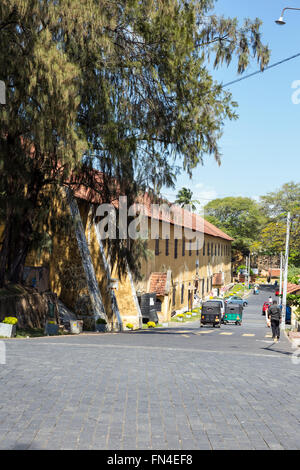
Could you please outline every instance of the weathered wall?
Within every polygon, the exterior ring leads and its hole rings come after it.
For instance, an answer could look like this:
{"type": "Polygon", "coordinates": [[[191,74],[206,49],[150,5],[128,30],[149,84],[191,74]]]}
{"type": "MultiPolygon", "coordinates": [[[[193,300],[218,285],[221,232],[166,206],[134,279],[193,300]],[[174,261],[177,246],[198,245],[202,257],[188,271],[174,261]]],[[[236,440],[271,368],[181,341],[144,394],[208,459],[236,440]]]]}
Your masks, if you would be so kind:
{"type": "MultiPolygon", "coordinates": [[[[31,253],[28,258],[26,264],[34,265],[34,261],[39,264],[47,263],[49,267],[50,289],[57,294],[64,304],[79,316],[86,315],[88,309],[85,305],[85,300],[88,296],[85,274],[83,268],[74,230],[67,232],[58,230],[55,234],[52,234],[53,242],[52,251],[50,255],[46,255],[44,259],[37,259],[35,254],[31,253]]],[[[84,201],[77,200],[78,205],[96,275],[105,309],[110,322],[117,322],[113,315],[108,283],[92,219],[91,205],[84,201]]],[[[115,292],[122,320],[138,326],[138,314],[132,294],[130,282],[128,277],[124,276],[118,288],[115,292]]],[[[52,206],[60,216],[63,205],[56,200],[52,206]]],[[[112,271],[112,278],[118,277],[115,271],[112,271]]]]}
{"type": "Polygon", "coordinates": [[[55,303],[55,296],[49,293],[37,293],[29,292],[25,294],[14,294],[10,295],[9,293],[0,296],[0,322],[7,316],[13,316],[18,318],[18,327],[23,328],[27,327],[36,328],[44,328],[46,318],[48,314],[48,301],[55,303]]]}

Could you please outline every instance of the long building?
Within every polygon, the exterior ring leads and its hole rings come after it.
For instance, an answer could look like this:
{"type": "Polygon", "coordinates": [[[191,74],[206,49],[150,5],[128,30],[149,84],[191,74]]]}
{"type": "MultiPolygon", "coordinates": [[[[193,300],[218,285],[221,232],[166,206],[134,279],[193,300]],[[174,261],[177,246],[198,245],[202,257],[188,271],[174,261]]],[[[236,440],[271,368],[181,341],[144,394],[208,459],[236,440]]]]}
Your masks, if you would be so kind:
{"type": "MultiPolygon", "coordinates": [[[[148,294],[156,294],[156,307],[160,321],[169,321],[174,313],[192,308],[194,296],[204,299],[213,294],[219,295],[231,283],[231,248],[232,238],[199,216],[177,208],[170,212],[166,209],[153,211],[150,198],[146,195],[138,201],[143,204],[150,234],[147,243],[149,257],[142,261],[141,270],[142,280],[135,282],[129,270],[119,279],[116,265],[109,270],[107,255],[99,245],[99,238],[94,221],[94,214],[100,202],[99,196],[80,188],[74,193],[78,205],[84,233],[100,294],[108,320],[113,324],[120,323],[124,326],[131,322],[136,328],[141,326],[141,311],[137,300],[148,294]],[[155,224],[156,234],[155,238],[150,230],[155,224]],[[197,235],[196,243],[191,239],[197,235]]],[[[52,251],[39,257],[33,252],[29,254],[26,265],[32,267],[44,266],[49,271],[49,288],[55,292],[64,304],[80,316],[90,315],[91,307],[87,299],[90,294],[75,231],[71,230],[67,233],[58,231],[52,234],[52,251]]],[[[64,211],[68,210],[68,206],[57,200],[52,206],[59,216],[64,211]]]]}

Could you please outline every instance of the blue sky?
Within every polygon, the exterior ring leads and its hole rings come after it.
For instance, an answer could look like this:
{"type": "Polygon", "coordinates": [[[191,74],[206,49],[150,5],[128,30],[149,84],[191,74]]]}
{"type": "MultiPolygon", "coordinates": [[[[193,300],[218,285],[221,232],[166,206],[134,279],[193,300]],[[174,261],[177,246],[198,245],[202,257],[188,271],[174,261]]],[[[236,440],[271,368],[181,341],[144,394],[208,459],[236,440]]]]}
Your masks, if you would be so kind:
{"type": "MultiPolygon", "coordinates": [[[[211,156],[206,156],[203,165],[194,170],[192,181],[183,173],[177,180],[176,190],[163,189],[163,194],[173,201],[178,190],[184,186],[191,188],[195,199],[200,199],[203,205],[213,198],[231,196],[257,197],[278,188],[283,184],[290,181],[299,182],[300,166],[299,153],[300,104],[293,104],[292,96],[295,91],[292,87],[293,82],[300,79],[300,57],[263,73],[228,87],[238,105],[239,120],[233,122],[227,121],[224,128],[224,133],[220,143],[222,155],[222,164],[220,168],[211,156]]],[[[263,42],[268,44],[271,50],[271,64],[300,52],[300,11],[287,11],[285,16],[287,24],[283,26],[276,25],[274,21],[278,17],[285,6],[300,8],[300,0],[293,0],[287,3],[280,0],[218,0],[216,4],[216,13],[231,17],[236,16],[241,22],[245,17],[262,19],[263,42]]],[[[238,77],[234,64],[212,72],[216,80],[227,83],[238,77]]],[[[254,60],[245,74],[256,71],[259,67],[254,60]]]]}

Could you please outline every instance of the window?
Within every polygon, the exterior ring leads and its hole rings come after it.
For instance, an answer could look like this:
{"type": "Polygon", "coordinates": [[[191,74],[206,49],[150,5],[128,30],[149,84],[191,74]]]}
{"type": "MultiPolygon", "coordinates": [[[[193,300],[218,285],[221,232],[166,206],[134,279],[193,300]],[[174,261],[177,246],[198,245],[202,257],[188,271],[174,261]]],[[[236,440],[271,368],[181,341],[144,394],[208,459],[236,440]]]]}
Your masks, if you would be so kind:
{"type": "Polygon", "coordinates": [[[205,242],[204,240],[203,247],[203,256],[205,256],[205,242]]]}
{"type": "Polygon", "coordinates": [[[207,292],[209,292],[209,280],[207,277],[207,292]]]}
{"type": "Polygon", "coordinates": [[[190,239],[189,244],[189,256],[193,255],[192,254],[192,242],[190,239]]]}
{"type": "Polygon", "coordinates": [[[178,255],[178,239],[175,239],[174,250],[174,258],[177,259],[178,255]]]}
{"type": "Polygon", "coordinates": [[[204,296],[205,290],[205,281],[206,280],[202,279],[202,296],[204,296]]]}
{"type": "Polygon", "coordinates": [[[215,244],[215,257],[217,254],[217,244],[215,244]]]}
{"type": "Polygon", "coordinates": [[[185,256],[185,240],[183,237],[182,242],[182,256],[185,256]]]}
{"type": "Polygon", "coordinates": [[[175,306],[176,300],[176,287],[173,287],[172,300],[172,306],[175,306]]]}
{"type": "Polygon", "coordinates": [[[159,255],[159,237],[157,237],[155,241],[155,254],[156,256],[159,255]]]}
{"type": "Polygon", "coordinates": [[[181,304],[183,304],[184,300],[184,284],[182,284],[181,291],[181,304]]]}
{"type": "Polygon", "coordinates": [[[199,256],[199,240],[197,237],[196,242],[196,255],[199,256]]]}
{"type": "Polygon", "coordinates": [[[213,256],[213,243],[211,243],[211,256],[213,256]]]}
{"type": "Polygon", "coordinates": [[[220,244],[218,244],[218,256],[220,256],[220,244]]]}
{"type": "Polygon", "coordinates": [[[207,255],[210,256],[210,245],[208,242],[207,247],[207,255]]]}
{"type": "Polygon", "coordinates": [[[170,239],[166,238],[165,243],[165,255],[168,256],[169,256],[169,240],[170,239]]]}

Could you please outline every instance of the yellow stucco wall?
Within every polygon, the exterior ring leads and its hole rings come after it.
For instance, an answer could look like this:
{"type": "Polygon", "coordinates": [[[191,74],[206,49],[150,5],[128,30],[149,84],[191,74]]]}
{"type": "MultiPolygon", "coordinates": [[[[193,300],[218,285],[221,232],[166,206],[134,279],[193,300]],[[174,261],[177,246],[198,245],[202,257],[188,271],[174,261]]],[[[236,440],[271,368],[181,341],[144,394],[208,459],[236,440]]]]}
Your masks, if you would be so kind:
{"type": "MultiPolygon", "coordinates": [[[[148,240],[148,248],[152,254],[142,265],[142,270],[143,280],[137,283],[137,290],[141,293],[149,292],[149,280],[151,273],[158,272],[166,272],[171,270],[172,274],[172,281],[170,290],[168,296],[160,297],[163,303],[162,308],[162,312],[160,316],[162,321],[168,321],[171,316],[171,312],[182,309],[188,306],[188,297],[189,287],[195,286],[195,280],[199,279],[198,282],[198,292],[200,297],[202,297],[202,279],[204,279],[204,297],[208,295],[211,291],[211,275],[224,271],[224,285],[231,283],[231,242],[226,240],[208,235],[204,235],[205,247],[205,255],[203,255],[203,243],[199,245],[199,252],[192,250],[190,255],[189,244],[188,240],[185,244],[185,253],[183,257],[182,247],[184,240],[180,238],[177,242],[177,259],[175,254],[174,225],[170,229],[170,238],[168,241],[168,256],[166,253],[166,240],[162,238],[162,231],[164,223],[160,222],[159,255],[155,255],[155,248],[156,240],[152,239],[148,240]],[[175,289],[175,302],[173,302],[173,289],[175,289]],[[213,244],[213,256],[211,253],[211,244],[213,244]],[[210,253],[208,256],[208,243],[210,246],[210,253]],[[215,256],[215,245],[217,245],[217,253],[215,256]],[[209,286],[207,289],[207,280],[209,277],[209,286]],[[199,268],[195,265],[198,259],[199,268]],[[182,297],[182,286],[184,286],[183,293],[183,300],[182,297]],[[220,246],[220,255],[219,252],[219,244],[220,246]],[[168,313],[166,316],[166,309],[168,313]]],[[[192,232],[188,230],[187,237],[192,232]]]]}

